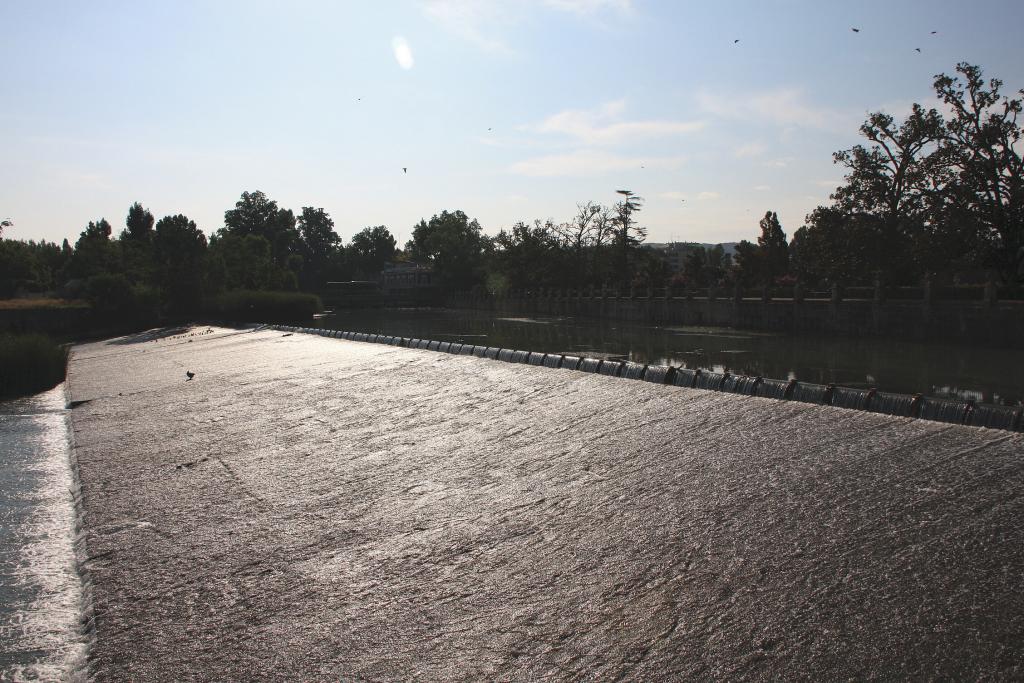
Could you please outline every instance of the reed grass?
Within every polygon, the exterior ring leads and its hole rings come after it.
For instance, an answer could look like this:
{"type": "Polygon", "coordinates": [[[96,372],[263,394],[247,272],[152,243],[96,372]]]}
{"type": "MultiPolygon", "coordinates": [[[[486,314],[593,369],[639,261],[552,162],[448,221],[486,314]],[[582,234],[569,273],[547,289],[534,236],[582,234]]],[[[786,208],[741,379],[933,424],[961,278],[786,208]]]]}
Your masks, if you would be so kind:
{"type": "Polygon", "coordinates": [[[3,333],[0,337],[0,398],[9,398],[28,395],[52,388],[65,379],[68,359],[68,348],[56,343],[46,335],[33,333],[25,334],[15,334],[3,333]]]}

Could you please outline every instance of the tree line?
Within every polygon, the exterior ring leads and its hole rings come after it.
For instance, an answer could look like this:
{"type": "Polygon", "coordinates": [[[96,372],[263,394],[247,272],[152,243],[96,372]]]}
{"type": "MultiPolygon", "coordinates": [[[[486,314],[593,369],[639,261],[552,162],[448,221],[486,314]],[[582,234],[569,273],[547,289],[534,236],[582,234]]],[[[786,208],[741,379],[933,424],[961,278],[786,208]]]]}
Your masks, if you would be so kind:
{"type": "Polygon", "coordinates": [[[568,221],[520,221],[490,237],[463,210],[443,211],[414,225],[411,238],[401,249],[386,226],[367,226],[344,245],[330,216],[323,208],[303,207],[298,215],[258,191],[246,192],[224,215],[224,225],[209,238],[184,214],[157,219],[139,203],[131,205],[119,236],[104,218],[87,224],[75,244],[8,240],[0,241],[0,296],[55,289],[121,309],[156,307],[168,314],[183,315],[198,311],[204,298],[232,290],[319,291],[328,280],[375,279],[388,263],[405,261],[433,266],[438,284],[451,289],[484,289],[491,292],[541,287],[697,287],[728,284],[744,285],[858,283],[909,284],[927,277],[949,280],[998,276],[1005,284],[1024,281],[1024,189],[1020,149],[1021,99],[1003,96],[999,79],[984,80],[981,68],[962,62],[953,76],[939,74],[932,85],[947,114],[915,103],[903,121],[881,112],[870,114],[859,130],[866,142],[835,153],[834,162],[846,172],[829,205],[816,207],[788,240],[775,212],[765,212],[756,242],[741,241],[731,255],[721,246],[682,245],[682,267],[674,272],[660,252],[642,247],[647,231],[638,221],[644,200],[630,190],[620,190],[621,200],[611,205],[584,201],[568,221]]]}
{"type": "Polygon", "coordinates": [[[73,246],[66,238],[61,246],[51,242],[4,240],[0,245],[0,296],[8,297],[21,293],[56,291],[69,298],[87,298],[97,306],[125,312],[156,310],[174,316],[199,312],[205,299],[230,290],[275,291],[317,291],[327,279],[377,276],[383,265],[395,257],[395,240],[384,226],[366,227],[344,247],[330,216],[322,208],[304,207],[299,215],[280,206],[260,191],[244,192],[233,208],[225,211],[224,224],[209,239],[187,215],[171,215],[158,219],[138,201],[128,209],[124,229],[115,238],[111,224],[104,218],[89,222],[73,246]]]}

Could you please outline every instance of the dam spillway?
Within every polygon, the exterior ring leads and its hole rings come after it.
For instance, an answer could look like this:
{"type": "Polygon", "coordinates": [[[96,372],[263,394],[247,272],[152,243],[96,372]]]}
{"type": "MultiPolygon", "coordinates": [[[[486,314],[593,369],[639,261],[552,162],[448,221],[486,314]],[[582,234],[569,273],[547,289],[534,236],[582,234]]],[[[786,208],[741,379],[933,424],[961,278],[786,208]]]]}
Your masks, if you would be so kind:
{"type": "Polygon", "coordinates": [[[75,346],[69,372],[75,452],[82,491],[84,571],[91,585],[93,629],[89,668],[95,680],[266,679],[425,680],[881,678],[1015,678],[1024,668],[1024,501],[1024,434],[669,385],[490,360],[501,353],[459,354],[282,332],[217,329],[209,333],[126,338],[75,346]]]}

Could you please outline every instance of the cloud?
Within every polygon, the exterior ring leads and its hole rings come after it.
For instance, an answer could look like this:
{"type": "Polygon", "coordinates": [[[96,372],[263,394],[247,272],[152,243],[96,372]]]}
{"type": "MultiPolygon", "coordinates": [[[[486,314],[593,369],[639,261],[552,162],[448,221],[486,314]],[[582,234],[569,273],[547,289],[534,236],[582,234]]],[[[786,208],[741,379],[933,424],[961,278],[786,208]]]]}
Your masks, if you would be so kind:
{"type": "Polygon", "coordinates": [[[766,166],[776,168],[783,168],[787,167],[789,163],[795,159],[792,157],[779,157],[781,158],[770,159],[763,162],[763,165],[766,166]]]}
{"type": "Polygon", "coordinates": [[[645,158],[620,156],[600,151],[588,150],[580,150],[569,154],[550,155],[524,160],[514,164],[509,168],[510,172],[520,175],[539,177],[574,176],[591,176],[626,170],[639,170],[641,166],[650,169],[676,169],[685,161],[682,157],[645,158]]]}
{"type": "Polygon", "coordinates": [[[705,201],[714,200],[720,198],[720,193],[713,191],[703,191],[693,195],[678,191],[668,191],[656,195],[660,198],[679,201],[683,201],[691,199],[695,201],[705,201]]]}
{"type": "Polygon", "coordinates": [[[660,120],[634,121],[615,121],[625,109],[625,101],[619,100],[605,103],[596,110],[566,110],[552,115],[536,126],[526,128],[543,133],[563,134],[589,145],[613,145],[645,138],[653,138],[692,133],[700,130],[706,125],[701,121],[682,121],[660,120]]]}
{"type": "Polygon", "coordinates": [[[501,5],[480,0],[431,0],[424,5],[424,12],[432,20],[446,30],[474,44],[483,50],[489,52],[511,54],[512,50],[501,40],[490,35],[492,27],[496,32],[498,26],[505,25],[512,20],[502,9],[501,5]]]}
{"type": "Polygon", "coordinates": [[[734,150],[734,155],[738,158],[747,158],[759,156],[766,151],[765,145],[758,143],[748,143],[750,144],[742,145],[734,150]]]}
{"type": "Polygon", "coordinates": [[[543,0],[543,4],[552,9],[570,12],[582,16],[587,16],[608,10],[617,11],[622,13],[631,12],[633,8],[632,0],[543,0]]]}
{"type": "Polygon", "coordinates": [[[771,187],[767,185],[758,185],[751,188],[755,191],[768,191],[772,188],[771,187]]]}
{"type": "Polygon", "coordinates": [[[571,14],[596,26],[608,28],[601,20],[602,16],[613,12],[620,16],[634,13],[633,0],[519,0],[515,2],[495,2],[491,0],[428,0],[422,4],[424,14],[440,27],[490,53],[514,55],[515,51],[501,37],[503,31],[510,25],[529,20],[541,10],[555,11],[571,14]]]}
{"type": "Polygon", "coordinates": [[[815,105],[807,101],[802,90],[794,88],[780,88],[772,90],[739,94],[725,94],[702,91],[697,94],[697,102],[700,108],[709,114],[728,119],[764,121],[785,127],[810,128],[829,131],[849,132],[857,129],[858,118],[847,113],[815,105]]]}
{"type": "Polygon", "coordinates": [[[817,180],[812,182],[813,184],[820,187],[828,189],[835,189],[843,184],[843,180],[817,180]]]}
{"type": "Polygon", "coordinates": [[[401,68],[407,70],[411,69],[414,65],[414,60],[410,46],[404,38],[400,36],[396,36],[392,41],[393,52],[396,60],[401,68]]]}

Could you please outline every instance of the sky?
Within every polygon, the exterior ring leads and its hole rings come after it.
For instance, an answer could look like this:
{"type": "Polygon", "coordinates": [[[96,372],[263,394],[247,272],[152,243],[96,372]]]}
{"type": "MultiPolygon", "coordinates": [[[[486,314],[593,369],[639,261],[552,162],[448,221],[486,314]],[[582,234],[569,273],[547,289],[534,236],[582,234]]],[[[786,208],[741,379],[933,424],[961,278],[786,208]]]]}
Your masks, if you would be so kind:
{"type": "Polygon", "coordinates": [[[285,208],[324,207],[345,240],[366,226],[386,225],[403,245],[417,222],[445,210],[462,209],[492,234],[521,220],[569,220],[580,202],[614,203],[617,189],[630,189],[646,200],[638,218],[652,241],[720,242],[755,238],[764,212],[773,209],[790,235],[844,177],[830,155],[860,142],[857,128],[871,110],[904,116],[914,101],[934,107],[933,78],[967,60],[1003,81],[1006,95],[1024,88],[1024,62],[1016,45],[1024,18],[1021,0],[868,0],[852,3],[793,0],[708,2],[636,0],[509,0],[209,2],[3,0],[0,9],[4,38],[0,48],[0,217],[14,221],[4,237],[74,241],[89,221],[105,216],[119,233],[129,205],[138,200],[157,216],[184,213],[211,235],[243,191],[261,190],[285,208]]]}

